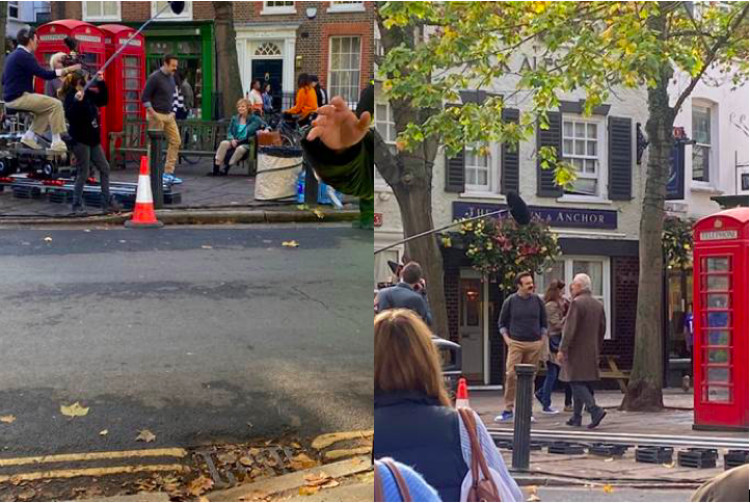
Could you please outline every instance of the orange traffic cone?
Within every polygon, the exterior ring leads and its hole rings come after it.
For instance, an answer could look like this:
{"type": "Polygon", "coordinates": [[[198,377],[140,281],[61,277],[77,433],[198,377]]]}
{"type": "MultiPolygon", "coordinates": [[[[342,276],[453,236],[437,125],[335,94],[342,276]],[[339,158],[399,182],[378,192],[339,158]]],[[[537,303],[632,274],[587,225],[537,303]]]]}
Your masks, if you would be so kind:
{"type": "Polygon", "coordinates": [[[149,169],[148,158],[144,156],[141,159],[140,171],[138,181],[135,207],[132,220],[125,222],[125,226],[131,228],[159,228],[163,226],[163,223],[157,220],[154,210],[153,199],[149,175],[149,169]]]}
{"type": "Polygon", "coordinates": [[[470,407],[468,394],[467,383],[465,378],[460,378],[458,382],[455,404],[455,408],[468,408],[470,407]]]}

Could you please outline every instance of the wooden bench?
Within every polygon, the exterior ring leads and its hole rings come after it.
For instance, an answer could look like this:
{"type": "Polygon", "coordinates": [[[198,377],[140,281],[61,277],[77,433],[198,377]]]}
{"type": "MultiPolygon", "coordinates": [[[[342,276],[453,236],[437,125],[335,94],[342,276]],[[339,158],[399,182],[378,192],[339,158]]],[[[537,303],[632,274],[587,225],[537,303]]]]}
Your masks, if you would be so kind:
{"type": "MultiPolygon", "coordinates": [[[[182,141],[179,154],[181,158],[187,157],[214,158],[219,143],[227,138],[228,121],[206,121],[190,119],[177,121],[182,141]]],[[[137,160],[148,152],[147,143],[147,121],[139,119],[125,119],[123,126],[123,132],[110,132],[110,159],[113,165],[124,169],[129,161],[137,160]]],[[[250,151],[247,157],[239,165],[245,165],[250,176],[255,175],[256,161],[255,137],[249,143],[250,151]]]]}

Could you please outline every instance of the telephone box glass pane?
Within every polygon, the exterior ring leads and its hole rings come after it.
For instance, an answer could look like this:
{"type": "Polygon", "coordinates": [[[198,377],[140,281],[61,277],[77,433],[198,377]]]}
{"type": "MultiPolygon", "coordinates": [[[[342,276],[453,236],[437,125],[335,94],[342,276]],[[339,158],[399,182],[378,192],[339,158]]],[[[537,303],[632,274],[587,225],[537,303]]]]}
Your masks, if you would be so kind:
{"type": "Polygon", "coordinates": [[[729,383],[729,368],[708,368],[708,381],[712,382],[729,383]]]}
{"type": "Polygon", "coordinates": [[[125,68],[125,77],[128,78],[138,78],[139,76],[139,70],[137,67],[135,68],[130,67],[132,68],[125,68]]]}
{"type": "Polygon", "coordinates": [[[706,306],[708,309],[717,308],[725,309],[730,307],[729,304],[729,294],[707,294],[707,304],[706,306]]]}
{"type": "Polygon", "coordinates": [[[708,363],[727,363],[728,359],[728,350],[724,349],[712,349],[708,351],[708,363]]]}
{"type": "Polygon", "coordinates": [[[713,275],[705,277],[707,290],[712,291],[725,291],[730,289],[730,281],[729,276],[721,275],[713,275]]]}
{"type": "Polygon", "coordinates": [[[729,332],[726,330],[712,330],[708,333],[708,337],[707,344],[713,346],[725,346],[729,345],[729,332]]]}
{"type": "Polygon", "coordinates": [[[719,328],[730,327],[730,319],[729,312],[725,311],[717,311],[715,312],[711,312],[705,313],[705,321],[704,326],[712,328],[719,328]]]}
{"type": "Polygon", "coordinates": [[[720,386],[716,386],[708,385],[708,401],[713,402],[729,402],[731,398],[730,390],[728,387],[720,386]]]}
{"type": "Polygon", "coordinates": [[[729,257],[711,257],[704,259],[704,269],[709,272],[729,271],[729,257]]]}

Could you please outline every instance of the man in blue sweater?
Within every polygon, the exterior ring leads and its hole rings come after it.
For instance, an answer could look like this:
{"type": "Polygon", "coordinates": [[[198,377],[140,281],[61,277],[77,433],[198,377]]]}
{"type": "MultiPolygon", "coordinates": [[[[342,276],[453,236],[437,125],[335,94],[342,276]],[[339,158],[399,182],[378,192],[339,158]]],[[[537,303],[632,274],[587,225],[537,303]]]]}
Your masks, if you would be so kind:
{"type": "Polygon", "coordinates": [[[31,112],[34,117],[31,127],[23,136],[20,142],[31,149],[42,149],[41,145],[36,140],[36,135],[41,136],[49,126],[52,132],[52,143],[49,149],[64,152],[68,150],[61,138],[61,134],[67,131],[66,127],[63,107],[61,100],[33,92],[33,77],[35,76],[44,80],[52,80],[82,68],[79,64],[54,70],[48,70],[39,65],[33,53],[37,49],[38,41],[34,28],[20,29],[17,36],[18,46],[6,59],[2,76],[3,94],[3,100],[8,108],[31,112]]]}

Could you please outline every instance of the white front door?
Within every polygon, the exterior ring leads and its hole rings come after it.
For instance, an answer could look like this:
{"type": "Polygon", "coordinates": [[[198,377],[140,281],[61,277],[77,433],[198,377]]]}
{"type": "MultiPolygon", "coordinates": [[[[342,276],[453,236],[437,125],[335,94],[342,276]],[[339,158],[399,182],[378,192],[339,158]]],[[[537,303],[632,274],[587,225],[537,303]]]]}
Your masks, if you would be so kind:
{"type": "Polygon", "coordinates": [[[470,381],[474,383],[484,383],[484,352],[483,285],[480,278],[475,276],[474,271],[462,271],[459,288],[460,299],[459,304],[460,309],[459,322],[459,340],[462,350],[462,359],[463,375],[470,381]]]}

